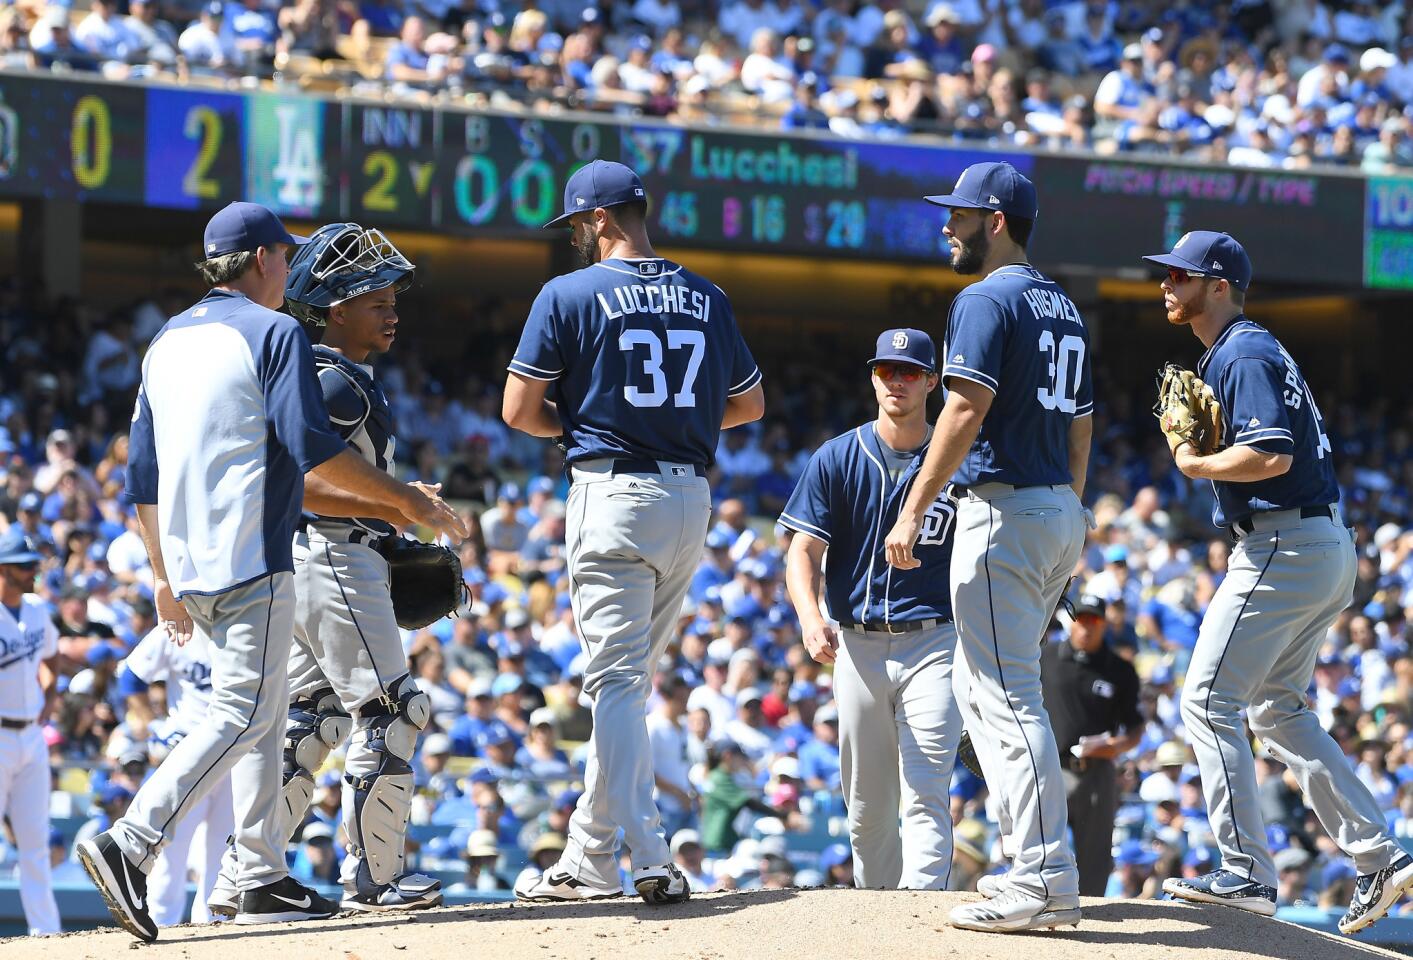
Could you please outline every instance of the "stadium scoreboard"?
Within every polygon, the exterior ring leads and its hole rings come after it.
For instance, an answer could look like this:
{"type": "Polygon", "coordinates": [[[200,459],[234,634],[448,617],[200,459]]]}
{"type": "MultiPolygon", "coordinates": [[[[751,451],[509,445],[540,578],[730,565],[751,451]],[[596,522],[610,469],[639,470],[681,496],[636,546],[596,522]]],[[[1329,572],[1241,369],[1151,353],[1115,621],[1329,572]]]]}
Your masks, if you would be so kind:
{"type": "Polygon", "coordinates": [[[1042,210],[1031,252],[1048,269],[1136,270],[1142,252],[1166,248],[1189,229],[1226,229],[1241,235],[1262,280],[1381,287],[1413,286],[1413,180],[1206,167],[1170,162],[1025,153],[974,146],[733,131],[631,120],[558,118],[330,99],[301,94],[88,82],[0,73],[0,197],[39,197],[183,209],[213,209],[238,198],[263,203],[287,216],[314,221],[352,220],[385,228],[479,235],[527,235],[562,211],[562,188],[571,171],[595,157],[622,161],[639,172],[650,196],[652,234],[670,245],[749,252],[939,262],[947,256],[941,232],[946,213],[921,201],[923,195],[947,192],[965,167],[982,159],[1007,159],[1038,183],[1042,210]]]}

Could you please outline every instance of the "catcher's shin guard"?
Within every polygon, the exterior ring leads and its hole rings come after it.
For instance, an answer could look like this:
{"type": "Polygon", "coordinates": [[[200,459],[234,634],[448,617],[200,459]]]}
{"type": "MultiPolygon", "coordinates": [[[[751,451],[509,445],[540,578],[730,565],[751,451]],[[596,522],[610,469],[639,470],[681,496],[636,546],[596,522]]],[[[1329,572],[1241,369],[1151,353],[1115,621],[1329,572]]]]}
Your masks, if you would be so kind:
{"type": "Polygon", "coordinates": [[[356,733],[348,761],[349,772],[346,776],[345,807],[350,859],[345,865],[345,884],[361,891],[386,885],[403,872],[406,830],[413,796],[413,776],[409,762],[415,753],[418,735],[430,720],[430,699],[406,674],[389,686],[390,696],[372,701],[357,711],[356,733]]]}
{"type": "Polygon", "coordinates": [[[323,687],[306,697],[298,698],[291,702],[283,758],[281,801],[277,809],[281,824],[281,832],[287,844],[304,820],[312,799],[314,787],[313,775],[321,767],[331,751],[347,737],[353,725],[352,717],[343,710],[337,697],[331,687],[323,687]]]}

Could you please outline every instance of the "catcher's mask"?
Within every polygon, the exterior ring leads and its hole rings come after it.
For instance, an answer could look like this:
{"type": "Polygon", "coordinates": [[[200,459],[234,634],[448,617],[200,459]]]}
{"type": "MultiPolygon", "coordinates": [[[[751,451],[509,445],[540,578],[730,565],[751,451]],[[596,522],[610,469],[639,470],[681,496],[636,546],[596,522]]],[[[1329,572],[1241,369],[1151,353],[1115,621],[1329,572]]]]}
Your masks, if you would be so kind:
{"type": "Polygon", "coordinates": [[[323,326],[327,321],[329,308],[365,293],[392,287],[397,293],[407,289],[414,279],[415,267],[378,229],[365,229],[356,223],[337,223],[327,225],[314,232],[308,243],[298,248],[291,262],[285,294],[290,313],[299,320],[323,326]]]}

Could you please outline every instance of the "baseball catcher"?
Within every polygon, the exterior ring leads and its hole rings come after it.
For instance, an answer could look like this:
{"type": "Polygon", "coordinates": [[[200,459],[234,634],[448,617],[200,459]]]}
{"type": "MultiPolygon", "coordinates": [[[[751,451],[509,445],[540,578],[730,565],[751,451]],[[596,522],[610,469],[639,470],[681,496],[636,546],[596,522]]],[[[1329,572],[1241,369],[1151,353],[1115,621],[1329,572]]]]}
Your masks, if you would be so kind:
{"type": "MultiPolygon", "coordinates": [[[[423,626],[449,612],[461,600],[461,569],[454,552],[402,538],[395,530],[392,508],[329,487],[310,476],[305,483],[305,523],[294,542],[297,607],[289,665],[290,706],[284,754],[282,795],[277,809],[286,845],[304,821],[313,793],[314,775],[335,747],[348,737],[343,793],[343,822],[349,846],[341,871],[344,910],[379,911],[415,909],[441,904],[440,880],[404,870],[404,842],[413,793],[412,760],[420,733],[430,719],[430,701],[409,676],[397,626],[423,626]]],[[[293,316],[323,328],[321,340],[314,348],[317,373],[332,428],[374,466],[392,473],[395,441],[391,409],[371,370],[370,356],[390,349],[397,330],[396,296],[411,284],[415,268],[382,233],[353,223],[336,223],[318,229],[292,260],[285,298],[293,316]]],[[[212,913],[230,912],[230,858],[211,900],[212,913]]]]}

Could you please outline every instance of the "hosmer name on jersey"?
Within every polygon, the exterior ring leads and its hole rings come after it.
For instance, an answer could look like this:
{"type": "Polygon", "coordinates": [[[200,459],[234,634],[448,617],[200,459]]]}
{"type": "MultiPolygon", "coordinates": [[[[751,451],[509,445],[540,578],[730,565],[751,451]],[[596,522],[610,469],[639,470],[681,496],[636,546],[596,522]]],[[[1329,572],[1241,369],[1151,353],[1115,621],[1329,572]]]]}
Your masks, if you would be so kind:
{"type": "Polygon", "coordinates": [[[1069,298],[1056,290],[1050,290],[1038,288],[1031,288],[1021,292],[1036,319],[1058,318],[1082,325],[1083,323],[1078,310],[1069,298]]]}
{"type": "Polygon", "coordinates": [[[612,288],[611,297],[602,292],[595,294],[609,319],[617,319],[627,315],[642,313],[649,314],[674,314],[692,317],[704,323],[708,322],[711,302],[704,293],[676,284],[627,284],[612,288]]]}

